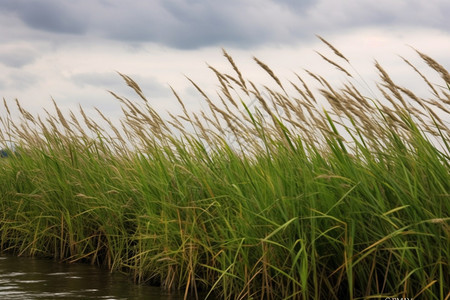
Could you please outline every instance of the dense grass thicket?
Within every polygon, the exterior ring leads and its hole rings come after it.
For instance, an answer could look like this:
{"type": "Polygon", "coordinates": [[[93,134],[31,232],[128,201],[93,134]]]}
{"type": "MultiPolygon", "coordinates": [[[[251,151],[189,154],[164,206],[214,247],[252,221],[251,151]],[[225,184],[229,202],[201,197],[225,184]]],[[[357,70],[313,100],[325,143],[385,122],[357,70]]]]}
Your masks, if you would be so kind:
{"type": "Polygon", "coordinates": [[[22,118],[14,119],[6,101],[1,119],[1,142],[16,141],[16,149],[0,161],[0,250],[22,255],[45,256],[69,262],[84,261],[127,272],[138,281],[161,285],[164,289],[183,289],[190,298],[202,290],[212,297],[227,299],[361,299],[384,297],[408,297],[418,299],[449,299],[450,275],[450,126],[450,75],[441,65],[423,53],[417,52],[423,61],[440,76],[442,82],[431,82],[410,61],[404,60],[422,78],[430,93],[429,98],[420,98],[409,89],[396,85],[379,63],[374,64],[381,77],[378,86],[382,99],[367,97],[356,88],[350,63],[336,48],[324,41],[335,54],[335,60],[322,57],[349,79],[340,87],[333,87],[321,75],[306,73],[320,88],[310,88],[299,74],[292,82],[282,82],[267,65],[255,58],[256,63],[273,79],[274,87],[260,86],[245,79],[231,57],[223,51],[234,72],[230,75],[211,68],[221,87],[213,99],[194,83],[207,107],[206,111],[190,112],[174,90],[184,113],[164,120],[149,104],[138,85],[128,76],[121,74],[126,83],[138,94],[138,100],[129,100],[112,93],[122,104],[124,117],[117,126],[99,111],[106,125],[100,125],[80,108],[80,116],[62,113],[55,103],[55,114],[35,117],[16,102],[22,118]]]}

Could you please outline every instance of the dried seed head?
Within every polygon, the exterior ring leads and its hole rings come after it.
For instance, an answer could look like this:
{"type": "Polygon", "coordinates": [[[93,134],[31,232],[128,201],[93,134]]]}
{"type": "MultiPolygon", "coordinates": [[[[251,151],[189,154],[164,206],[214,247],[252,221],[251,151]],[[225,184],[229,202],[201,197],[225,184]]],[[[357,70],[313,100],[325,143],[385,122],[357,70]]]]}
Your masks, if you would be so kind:
{"type": "Polygon", "coordinates": [[[343,59],[348,62],[350,61],[340,52],[330,43],[320,36],[318,35],[316,35],[317,37],[331,49],[332,49],[335,54],[343,59]]]}

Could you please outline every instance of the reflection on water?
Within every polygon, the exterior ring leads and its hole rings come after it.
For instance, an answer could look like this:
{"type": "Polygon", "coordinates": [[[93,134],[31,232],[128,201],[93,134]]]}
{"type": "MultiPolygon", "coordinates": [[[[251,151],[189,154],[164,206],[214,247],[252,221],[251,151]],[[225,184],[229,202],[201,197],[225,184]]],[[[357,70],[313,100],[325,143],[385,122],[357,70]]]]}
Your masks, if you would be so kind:
{"type": "Polygon", "coordinates": [[[125,276],[121,274],[112,274],[106,270],[101,269],[93,266],[82,264],[69,264],[59,263],[49,260],[9,256],[0,256],[0,299],[108,299],[112,300],[125,299],[151,299],[178,300],[183,299],[182,294],[170,294],[161,290],[160,288],[143,285],[135,285],[125,276]]]}

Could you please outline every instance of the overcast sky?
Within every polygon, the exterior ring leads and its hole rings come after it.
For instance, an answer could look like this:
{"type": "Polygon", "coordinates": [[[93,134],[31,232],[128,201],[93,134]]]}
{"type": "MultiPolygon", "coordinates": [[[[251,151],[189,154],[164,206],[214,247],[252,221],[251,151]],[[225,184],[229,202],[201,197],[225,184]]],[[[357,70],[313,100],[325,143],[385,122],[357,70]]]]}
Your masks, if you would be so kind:
{"type": "Polygon", "coordinates": [[[450,0],[256,0],[83,0],[0,0],[0,96],[11,102],[16,98],[30,111],[37,112],[51,106],[51,97],[65,110],[75,109],[79,103],[88,110],[95,105],[112,118],[120,115],[119,105],[106,90],[111,90],[123,95],[131,95],[116,71],[129,75],[139,83],[157,110],[174,110],[177,104],[169,89],[169,84],[174,87],[191,107],[197,107],[195,90],[187,83],[185,75],[191,77],[208,91],[216,88],[215,78],[205,63],[227,70],[229,69],[221,51],[222,46],[232,55],[247,77],[263,84],[268,77],[256,67],[251,57],[256,56],[273,68],[282,79],[293,79],[293,73],[305,69],[316,70],[333,78],[332,68],[325,69],[314,49],[329,54],[330,50],[317,39],[316,34],[323,36],[348,57],[361,75],[370,77],[375,73],[372,62],[376,59],[402,81],[409,78],[398,54],[419,62],[410,45],[428,54],[448,69],[450,65],[450,0]]]}

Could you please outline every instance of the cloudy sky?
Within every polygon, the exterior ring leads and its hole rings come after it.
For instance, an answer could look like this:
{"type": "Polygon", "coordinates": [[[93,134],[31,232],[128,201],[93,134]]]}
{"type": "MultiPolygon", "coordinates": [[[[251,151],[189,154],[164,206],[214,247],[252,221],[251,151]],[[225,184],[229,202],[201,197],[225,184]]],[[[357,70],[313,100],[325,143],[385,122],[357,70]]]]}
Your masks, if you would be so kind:
{"type": "Polygon", "coordinates": [[[116,72],[122,72],[134,78],[157,110],[177,110],[176,102],[168,87],[172,85],[192,108],[198,107],[198,96],[184,76],[189,76],[208,91],[216,88],[215,76],[207,69],[207,63],[225,71],[229,69],[221,51],[222,46],[231,54],[245,76],[257,82],[265,83],[268,75],[259,70],[251,58],[255,56],[267,64],[283,79],[293,79],[293,73],[309,69],[334,79],[333,69],[325,66],[314,50],[329,54],[330,50],[317,39],[316,34],[323,36],[348,57],[361,75],[370,79],[375,73],[373,63],[376,58],[396,78],[407,82],[413,72],[404,67],[399,55],[421,64],[411,46],[428,54],[449,70],[450,64],[450,1],[442,0],[219,0],[0,0],[0,96],[11,102],[17,97],[24,107],[34,113],[50,107],[52,96],[64,112],[75,108],[80,104],[88,110],[95,106],[113,118],[120,115],[119,105],[106,90],[111,90],[119,94],[132,97],[131,93],[116,72]]]}

